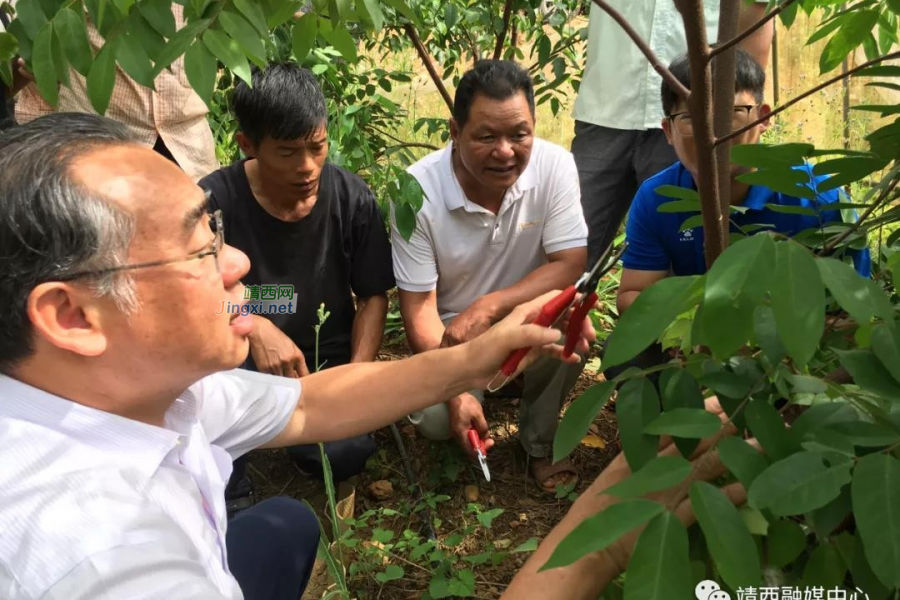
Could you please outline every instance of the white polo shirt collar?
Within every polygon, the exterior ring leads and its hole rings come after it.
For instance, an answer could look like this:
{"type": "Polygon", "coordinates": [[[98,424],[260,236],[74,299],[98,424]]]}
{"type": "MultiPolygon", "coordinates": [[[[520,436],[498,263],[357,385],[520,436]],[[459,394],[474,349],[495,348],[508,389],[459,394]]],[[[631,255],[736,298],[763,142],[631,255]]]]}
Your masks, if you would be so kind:
{"type": "Polygon", "coordinates": [[[192,394],[187,392],[180,397],[167,414],[167,423],[171,420],[172,429],[158,427],[73,402],[38,389],[7,376],[0,374],[0,417],[7,417],[32,423],[66,435],[89,446],[129,463],[139,471],[145,478],[149,479],[172,449],[182,443],[189,429],[185,425],[197,419],[197,404],[192,394]]]}
{"type": "MultiPolygon", "coordinates": [[[[448,211],[452,211],[462,208],[469,212],[491,212],[468,199],[457,178],[453,166],[453,142],[445,149],[441,162],[442,178],[446,183],[445,188],[444,201],[448,211]]],[[[525,170],[511,187],[506,192],[499,214],[503,214],[513,202],[522,198],[527,191],[536,187],[538,183],[535,171],[534,161],[530,160],[525,170]]]]}

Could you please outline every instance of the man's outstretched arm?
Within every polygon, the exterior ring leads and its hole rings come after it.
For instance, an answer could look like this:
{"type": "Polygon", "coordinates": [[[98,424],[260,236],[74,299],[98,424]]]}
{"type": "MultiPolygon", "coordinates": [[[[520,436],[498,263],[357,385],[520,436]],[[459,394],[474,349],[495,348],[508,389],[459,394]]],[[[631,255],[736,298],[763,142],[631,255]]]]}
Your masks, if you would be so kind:
{"type": "MultiPolygon", "coordinates": [[[[277,447],[344,439],[383,427],[412,412],[443,401],[470,389],[485,387],[509,354],[517,348],[529,347],[534,349],[519,366],[520,371],[536,358],[540,350],[560,356],[562,348],[555,344],[561,331],[528,324],[537,316],[542,305],[557,292],[551,292],[513,310],[508,317],[471,342],[451,348],[425,352],[404,360],[344,365],[304,377],[297,406],[285,429],[265,447],[277,447]]],[[[585,321],[578,350],[585,351],[594,332],[589,322],[585,321]]],[[[568,360],[579,361],[576,352],[568,360]]]]}

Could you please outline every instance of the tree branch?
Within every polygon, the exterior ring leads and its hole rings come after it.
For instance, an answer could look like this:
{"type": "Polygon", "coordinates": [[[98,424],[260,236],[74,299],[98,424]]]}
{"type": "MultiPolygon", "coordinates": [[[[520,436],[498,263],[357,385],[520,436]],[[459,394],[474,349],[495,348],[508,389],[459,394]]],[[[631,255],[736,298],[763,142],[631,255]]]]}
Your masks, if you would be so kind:
{"type": "MultiPolygon", "coordinates": [[[[719,44],[711,51],[710,56],[714,58],[739,44],[758,30],[788,7],[798,0],[787,0],[776,7],[762,19],[751,27],[725,42],[719,44]]],[[[720,40],[724,37],[720,30],[719,38],[720,40]]],[[[720,22],[722,14],[720,11],[720,22]]]]}
{"type": "Polygon", "coordinates": [[[496,41],[493,56],[493,60],[499,60],[501,56],[503,46],[509,28],[512,11],[513,0],[506,0],[503,13],[503,22],[502,29],[496,41]]]}
{"type": "Polygon", "coordinates": [[[714,145],[718,146],[738,136],[769,119],[811,95],[861,70],[887,60],[896,58],[900,58],[900,50],[866,62],[826,81],[820,84],[798,96],[781,106],[777,107],[765,116],[754,121],[722,138],[716,140],[714,145]]]}
{"type": "Polygon", "coordinates": [[[853,234],[863,223],[878,207],[882,205],[891,193],[900,183],[900,179],[894,179],[882,192],[879,196],[853,224],[839,235],[832,241],[825,245],[819,254],[826,256],[832,252],[837,246],[853,234]]]}
{"type": "Polygon", "coordinates": [[[691,76],[691,90],[688,97],[688,102],[697,157],[697,187],[699,192],[704,231],[704,246],[706,263],[708,269],[727,247],[728,239],[727,221],[722,210],[718,177],[718,169],[729,164],[719,165],[715,152],[713,124],[713,96],[712,77],[702,0],[676,0],[676,6],[683,17],[691,76]]]}
{"type": "Polygon", "coordinates": [[[597,6],[603,10],[614,20],[619,24],[626,33],[638,47],[647,59],[653,68],[663,79],[682,99],[686,100],[690,94],[689,90],[676,79],[650,48],[648,44],[644,41],[618,11],[613,8],[604,0],[592,0],[597,6]]]}
{"type": "Polygon", "coordinates": [[[453,101],[440,76],[437,72],[425,47],[418,35],[416,30],[411,23],[407,23],[402,27],[413,44],[419,56],[452,115],[453,111],[453,101]]]}
{"type": "MultiPolygon", "coordinates": [[[[713,74],[713,123],[715,139],[727,135],[732,130],[735,93],[736,50],[732,49],[721,54],[712,64],[713,74]]],[[[730,169],[730,148],[727,144],[717,147],[713,144],[716,154],[720,209],[723,215],[730,215],[730,210],[732,179],[730,169]]],[[[718,40],[731,39],[737,32],[739,26],[740,0],[721,0],[719,17],[718,40]]],[[[710,58],[714,53],[710,52],[710,58]]]]}

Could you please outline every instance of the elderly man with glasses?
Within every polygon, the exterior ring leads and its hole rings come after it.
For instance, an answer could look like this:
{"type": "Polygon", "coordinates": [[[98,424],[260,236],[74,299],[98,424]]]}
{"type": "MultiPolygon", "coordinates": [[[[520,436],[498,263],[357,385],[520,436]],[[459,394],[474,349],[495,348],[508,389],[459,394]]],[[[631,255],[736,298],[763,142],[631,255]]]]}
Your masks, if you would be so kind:
{"type": "MultiPolygon", "coordinates": [[[[252,317],[219,310],[223,301],[242,305],[249,261],[242,252],[224,243],[224,230],[200,188],[174,164],[143,146],[122,125],[95,115],[58,113],[0,134],[0,311],[4,316],[0,345],[0,598],[58,600],[122,598],[297,600],[306,584],[318,545],[318,526],[311,512],[295,498],[270,498],[227,522],[223,492],[234,459],[257,447],[280,447],[346,438],[382,427],[403,416],[470,389],[485,386],[511,351],[532,345],[559,356],[558,332],[529,324],[547,297],[518,308],[474,341],[399,361],[344,365],[299,380],[233,369],[247,358],[252,317]]],[[[587,325],[579,350],[585,351],[591,331],[587,325]]]]}

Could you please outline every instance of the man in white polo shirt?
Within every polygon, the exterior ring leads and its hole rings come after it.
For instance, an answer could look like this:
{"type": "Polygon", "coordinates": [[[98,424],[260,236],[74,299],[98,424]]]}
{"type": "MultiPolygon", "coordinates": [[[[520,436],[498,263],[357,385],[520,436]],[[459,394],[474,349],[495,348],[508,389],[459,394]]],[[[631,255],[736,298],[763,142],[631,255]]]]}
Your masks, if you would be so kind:
{"type": "MultiPolygon", "coordinates": [[[[528,73],[514,62],[484,60],[463,76],[456,92],[451,130],[452,145],[423,158],[408,170],[422,186],[427,200],[417,217],[416,228],[408,242],[393,228],[394,271],[399,290],[401,311],[410,344],[416,353],[475,339],[519,303],[572,284],[585,269],[587,230],[582,213],[577,172],[572,155],[565,149],[534,137],[534,89],[528,73]]],[[[548,492],[577,478],[571,462],[550,464],[560,405],[580,373],[580,367],[541,361],[526,372],[520,415],[520,441],[530,457],[531,473],[548,492]]],[[[455,438],[471,454],[466,433],[473,426],[491,446],[480,392],[464,393],[409,417],[429,439],[455,438]]]]}

